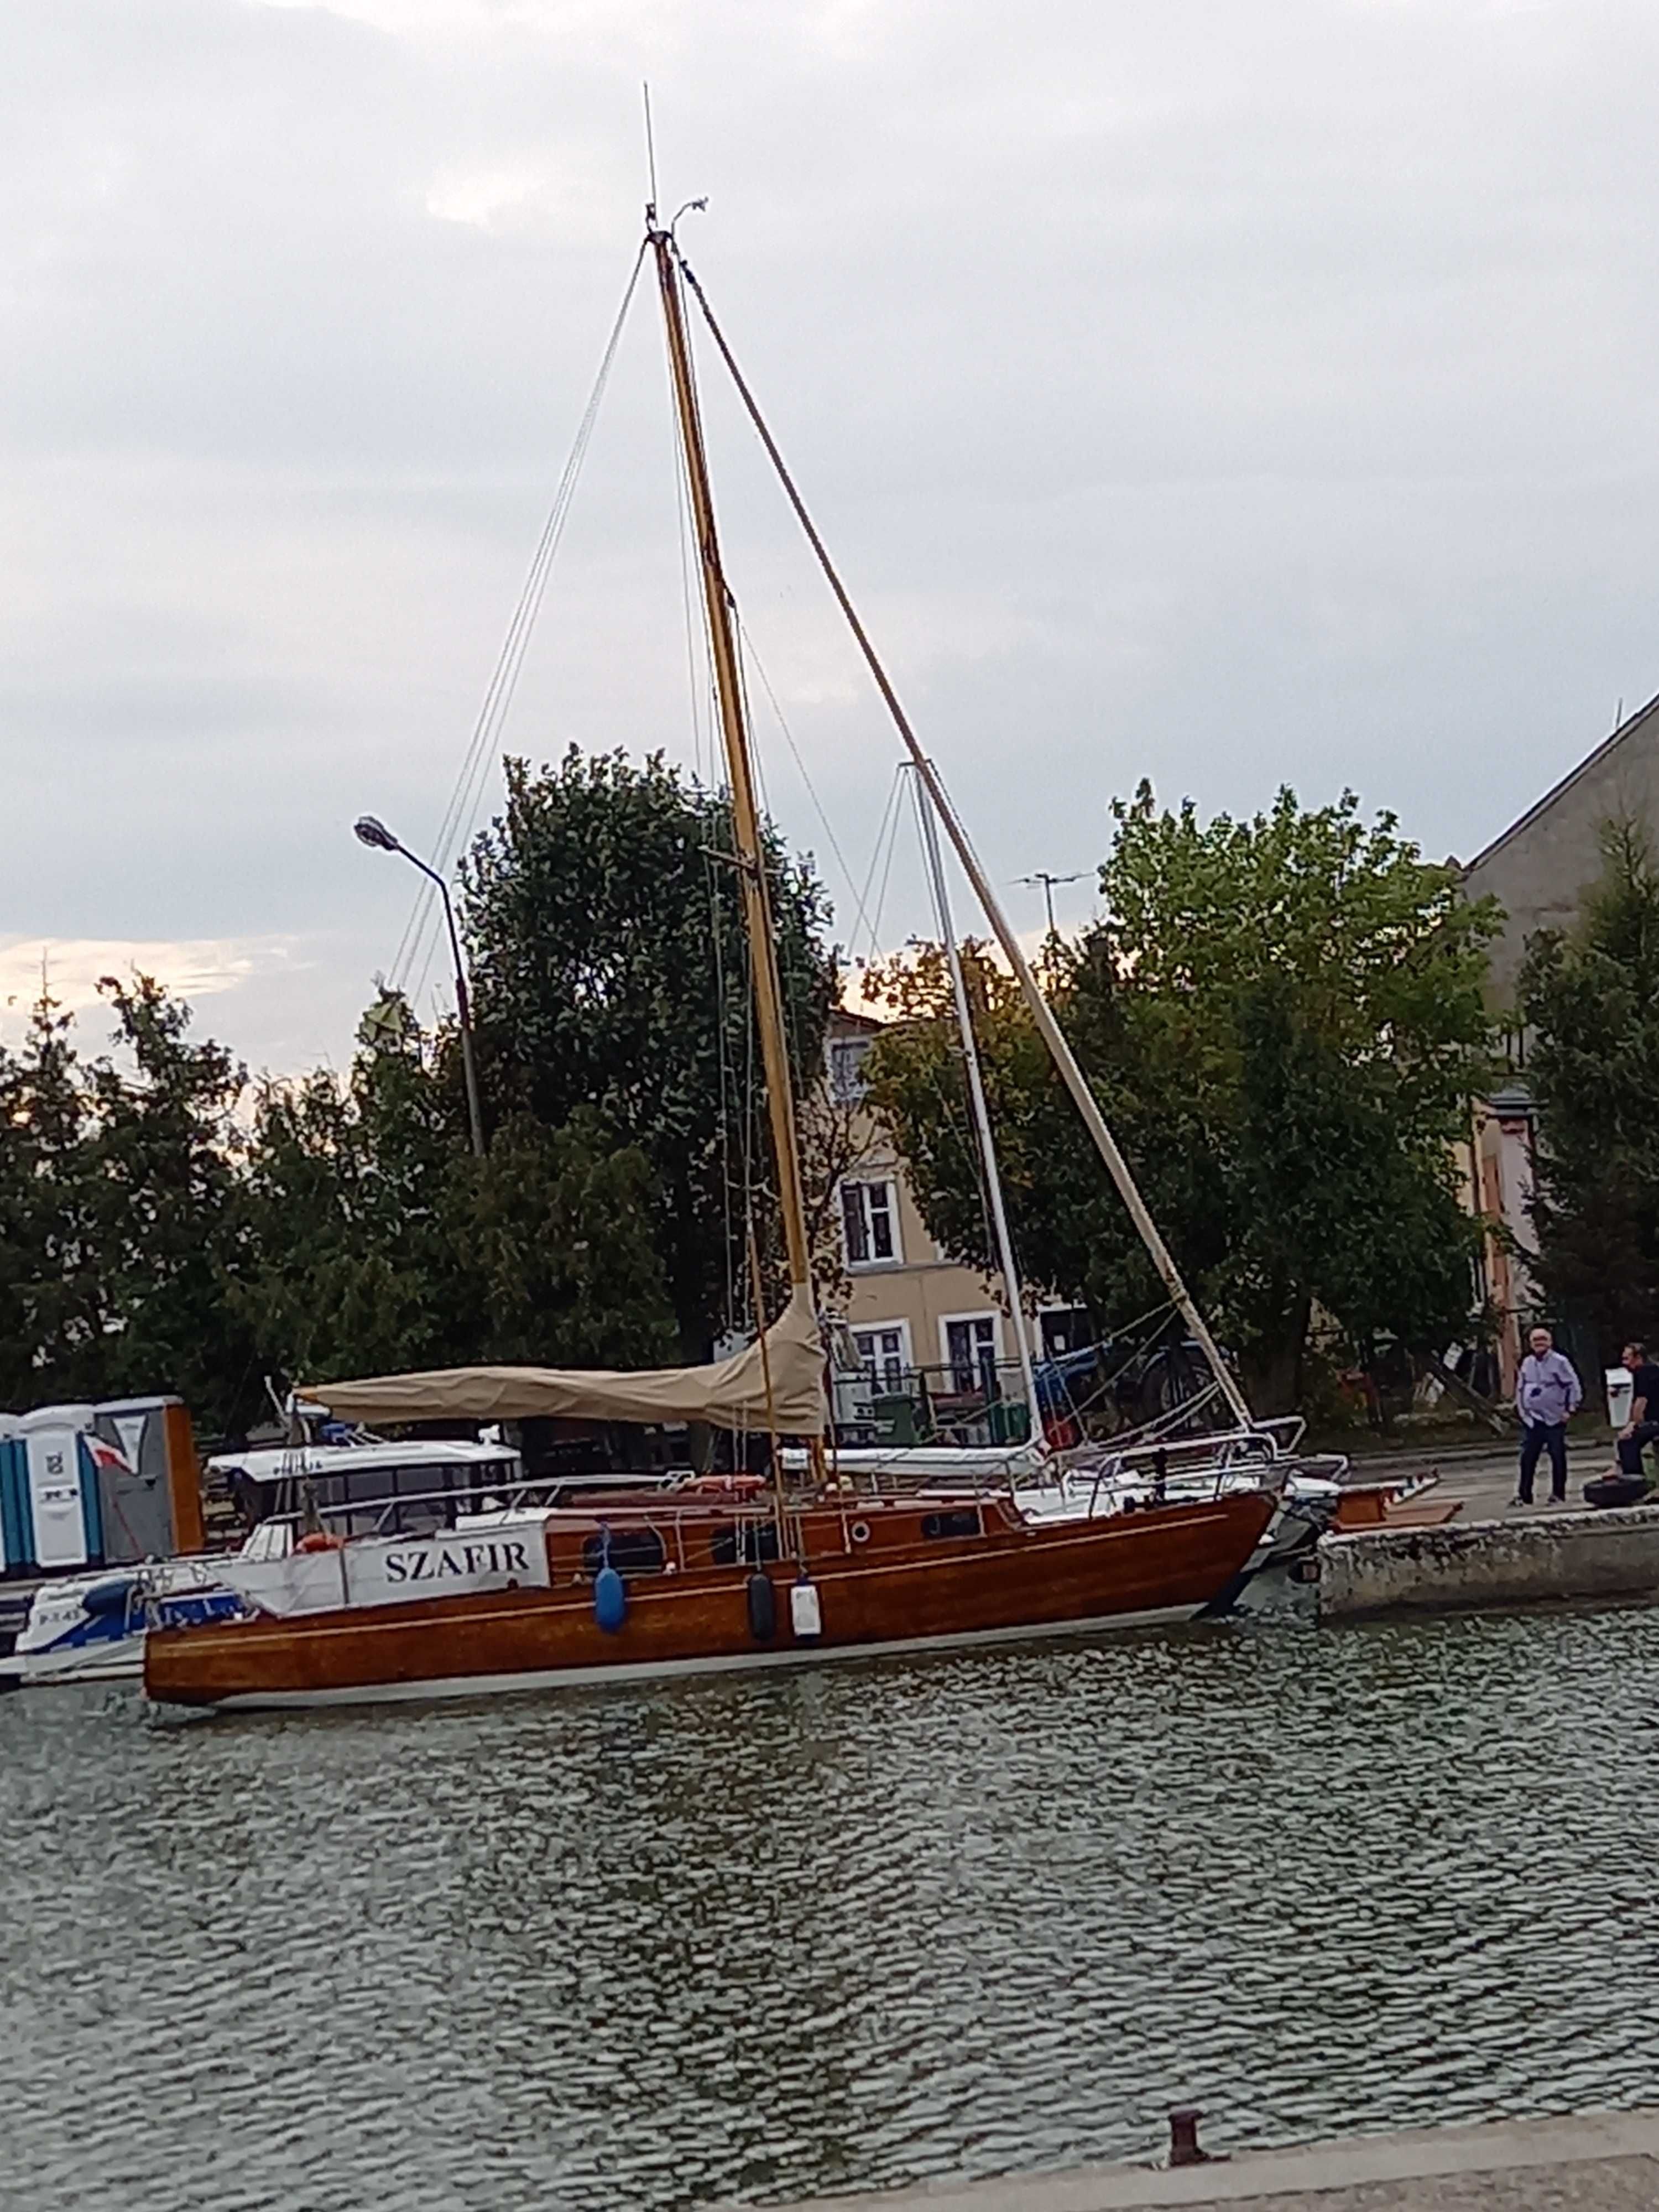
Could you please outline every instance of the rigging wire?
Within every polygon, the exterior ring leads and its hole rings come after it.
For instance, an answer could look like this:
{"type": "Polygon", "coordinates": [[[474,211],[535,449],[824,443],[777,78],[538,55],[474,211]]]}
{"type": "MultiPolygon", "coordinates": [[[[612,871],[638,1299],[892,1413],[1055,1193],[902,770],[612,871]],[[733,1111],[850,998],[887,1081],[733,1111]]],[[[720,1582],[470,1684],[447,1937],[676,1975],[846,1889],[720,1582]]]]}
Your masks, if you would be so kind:
{"type": "Polygon", "coordinates": [[[860,923],[869,935],[870,927],[862,896],[830,817],[823,806],[755,643],[739,616],[738,624],[739,639],[745,653],[752,661],[760,682],[854,904],[860,923]]]}
{"type": "Polygon", "coordinates": [[[872,961],[879,957],[878,932],[886,899],[902,812],[901,800],[902,767],[896,769],[890,817],[884,863],[871,926],[871,957],[872,961]]]}
{"type": "MultiPolygon", "coordinates": [[[[445,875],[472,833],[490,764],[514,694],[530,637],[570,512],[574,496],[647,250],[643,241],[636,256],[568,456],[556,487],[553,499],[429,855],[431,866],[445,875]]],[[[436,887],[423,878],[392,964],[391,983],[417,999],[425,984],[439,933],[436,887]],[[419,976],[409,988],[418,960],[419,976]]]]}
{"type": "MultiPolygon", "coordinates": [[[[999,1254],[990,1188],[981,1143],[975,1140],[968,1054],[959,1036],[951,1039],[947,1024],[947,1053],[958,1063],[963,1104],[967,1113],[969,1132],[969,1148],[973,1163],[980,1209],[982,1249],[988,1254],[999,1254]]],[[[924,810],[927,803],[921,781],[907,763],[901,763],[901,772],[909,786],[923,872],[928,880],[941,957],[949,964],[947,915],[939,902],[942,894],[928,866],[924,810]]],[[[1004,1296],[1009,1308],[1010,1328],[1017,1332],[1024,1327],[1024,1315],[1017,1310],[1015,1283],[1004,1279],[1004,1296]]],[[[971,1011],[963,1018],[971,1022],[971,1011]]]]}

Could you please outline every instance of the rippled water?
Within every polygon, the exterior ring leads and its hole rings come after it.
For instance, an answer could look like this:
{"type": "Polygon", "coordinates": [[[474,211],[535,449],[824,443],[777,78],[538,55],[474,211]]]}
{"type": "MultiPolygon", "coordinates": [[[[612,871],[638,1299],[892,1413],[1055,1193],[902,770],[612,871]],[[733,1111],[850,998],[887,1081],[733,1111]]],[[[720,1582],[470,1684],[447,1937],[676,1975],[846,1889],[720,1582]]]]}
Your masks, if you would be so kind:
{"type": "Polygon", "coordinates": [[[1645,1727],[1656,1616],[1612,1609],[1321,1631],[1276,1623],[431,1710],[158,1724],[126,1691],[85,1689],[0,1700],[0,2198],[33,2212],[98,2199],[153,2209],[617,2208],[762,2198],[1144,2152],[1170,2103],[1194,2099],[1219,2143],[1637,2100],[1653,2093],[1648,2028],[1659,1999],[1654,1905],[1659,1739],[1645,1727]]]}

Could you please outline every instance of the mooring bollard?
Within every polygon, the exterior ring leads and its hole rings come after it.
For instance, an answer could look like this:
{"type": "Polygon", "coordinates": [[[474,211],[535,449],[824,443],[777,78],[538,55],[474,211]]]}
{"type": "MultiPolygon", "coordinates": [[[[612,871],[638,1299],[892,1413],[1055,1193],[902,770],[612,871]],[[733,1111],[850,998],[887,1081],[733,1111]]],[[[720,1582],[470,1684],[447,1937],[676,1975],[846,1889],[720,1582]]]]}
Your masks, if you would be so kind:
{"type": "Polygon", "coordinates": [[[1203,2115],[1199,2108],[1183,2107],[1170,2110],[1170,2147],[1169,2162],[1170,2167],[1185,2166],[1210,2161],[1210,2154],[1200,2147],[1197,2134],[1198,2124],[1203,2115]]]}

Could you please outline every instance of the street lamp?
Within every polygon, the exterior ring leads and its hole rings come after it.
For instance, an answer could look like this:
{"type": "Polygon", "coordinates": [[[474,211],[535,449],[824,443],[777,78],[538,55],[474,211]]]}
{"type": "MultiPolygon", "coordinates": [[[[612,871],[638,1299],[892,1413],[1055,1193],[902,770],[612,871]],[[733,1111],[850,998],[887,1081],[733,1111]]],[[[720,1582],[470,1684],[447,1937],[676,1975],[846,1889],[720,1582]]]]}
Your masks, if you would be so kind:
{"type": "Polygon", "coordinates": [[[448,886],[444,876],[405,847],[379,818],[366,815],[356,820],[353,831],[362,845],[404,855],[437,886],[442,902],[453,954],[455,988],[472,1149],[477,1156],[484,1157],[485,1146],[471,1024],[470,1002],[459,939],[448,886]]]}

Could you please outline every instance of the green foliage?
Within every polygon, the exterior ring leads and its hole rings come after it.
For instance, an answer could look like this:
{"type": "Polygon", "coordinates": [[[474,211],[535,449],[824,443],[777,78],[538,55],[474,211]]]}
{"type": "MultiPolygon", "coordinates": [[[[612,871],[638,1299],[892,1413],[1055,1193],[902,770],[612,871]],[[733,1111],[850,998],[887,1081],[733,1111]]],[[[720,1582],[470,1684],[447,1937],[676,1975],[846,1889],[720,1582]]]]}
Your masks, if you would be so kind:
{"type": "Polygon", "coordinates": [[[489,1316],[488,1357],[495,1360],[579,1366],[644,1367],[672,1360],[676,1333],[651,1228],[649,1165],[638,1148],[611,1149],[593,1114],[582,1110],[562,1129],[549,1131],[528,1115],[515,1115],[495,1132],[487,1161],[461,1158],[448,1195],[447,1222],[460,1278],[475,1286],[480,1310],[489,1316]]]}
{"type": "Polygon", "coordinates": [[[647,1173],[638,1153],[608,1150],[587,1119],[552,1133],[522,1115],[496,1128],[486,1159],[476,1160],[448,1121],[447,1085],[414,1054],[362,1055],[346,1085],[323,1072],[295,1086],[268,1086],[258,1101],[247,1184],[249,1245],[255,1256],[235,1294],[270,1364],[289,1380],[483,1362],[564,1365],[650,1364],[670,1354],[673,1333],[659,1267],[639,1203],[647,1173]]]}
{"type": "MultiPolygon", "coordinates": [[[[1305,811],[1288,790],[1251,821],[1159,810],[1144,783],[1133,803],[1115,805],[1115,835],[1099,879],[1108,915],[1073,948],[1051,946],[1049,982],[1063,1023],[1178,1261],[1241,1355],[1265,1408],[1293,1403],[1316,1304],[1361,1348],[1385,1332],[1416,1343],[1467,1325],[1475,1231],[1458,1203],[1455,1152],[1491,1042],[1481,994],[1496,909],[1463,901],[1455,871],[1425,863],[1385,814],[1368,828],[1352,796],[1305,811]]],[[[1021,1262],[1039,1285],[1115,1319],[1158,1303],[1158,1282],[1006,976],[979,954],[969,961],[989,1097],[1021,1262]]],[[[939,956],[927,950],[887,972],[883,987],[904,1024],[871,1055],[872,1096],[913,1165],[929,1229],[953,1255],[981,1267],[992,1264],[939,956]]]]}
{"type": "MultiPolygon", "coordinates": [[[[240,1120],[247,1080],[222,1047],[189,1036],[189,1011],[148,978],[103,986],[116,1020],[114,1054],[80,1060],[70,1019],[43,1002],[18,1053],[0,1052],[0,1403],[178,1389],[210,1431],[241,1427],[265,1409],[261,1382],[485,1361],[631,1366],[698,1354],[748,1302],[744,1200],[771,1179],[737,880],[726,806],[663,763],[572,755],[539,776],[510,763],[506,814],[476,845],[465,878],[490,1148],[472,1157],[453,1031],[362,1054],[344,1080],[326,1070],[258,1087],[240,1120]]],[[[768,836],[779,962],[802,1091],[816,1087],[836,970],[823,942],[825,902],[810,867],[768,836]]],[[[817,1215],[844,1163],[846,1131],[808,1110],[817,1215]]]]}
{"type": "Polygon", "coordinates": [[[1609,822],[1603,830],[1603,873],[1575,933],[1544,932],[1530,940],[1519,987],[1520,1012],[1532,1031],[1527,1071],[1544,1132],[1532,1212],[1542,1285],[1561,1310],[1582,1314],[1595,1329],[1604,1360],[1613,1359],[1625,1340],[1659,1336],[1659,873],[1645,829],[1628,819],[1609,822]]]}
{"type": "MultiPolygon", "coordinates": [[[[653,755],[635,765],[621,754],[586,757],[572,748],[556,768],[507,762],[506,811],[475,846],[464,873],[464,908],[486,1094],[556,1130],[584,1112],[599,1144],[638,1151],[648,1166],[647,1205],[685,1354],[696,1358],[744,1307],[744,1187],[771,1184],[738,881],[727,805],[653,755]]],[[[775,940],[798,1089],[817,1082],[837,979],[834,957],[824,944],[827,902],[806,859],[793,859],[768,834],[775,940]]]]}
{"type": "Polygon", "coordinates": [[[149,978],[126,985],[105,978],[100,988],[115,1012],[117,1055],[82,1061],[74,1047],[71,1021],[46,998],[35,1008],[21,1054],[0,1054],[0,1392],[10,1404],[104,1397],[164,1387],[181,1391],[212,1420],[228,1416],[247,1372],[252,1346],[223,1293],[238,1236],[237,1139],[232,1116],[245,1078],[222,1047],[187,1038],[188,1012],[149,978]]]}
{"type": "Polygon", "coordinates": [[[524,1115],[502,1123],[484,1161],[468,1151],[442,1055],[431,1049],[361,1055],[345,1083],[327,1071],[259,1089],[249,1127],[234,1119],[246,1079],[220,1046],[188,1038],[189,1010],[144,978],[103,986],[117,1015],[117,1055],[80,1060],[69,1018],[43,1003],[20,1054],[0,1054],[0,1399],[13,1406],[176,1389],[210,1435],[242,1428],[269,1409],[262,1382],[479,1361],[645,1365],[672,1357],[675,1329],[643,1200],[650,1171],[638,1151],[610,1147],[590,1115],[550,1132],[524,1115]]]}

